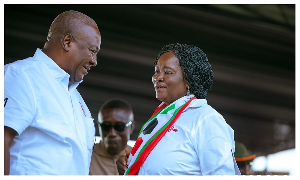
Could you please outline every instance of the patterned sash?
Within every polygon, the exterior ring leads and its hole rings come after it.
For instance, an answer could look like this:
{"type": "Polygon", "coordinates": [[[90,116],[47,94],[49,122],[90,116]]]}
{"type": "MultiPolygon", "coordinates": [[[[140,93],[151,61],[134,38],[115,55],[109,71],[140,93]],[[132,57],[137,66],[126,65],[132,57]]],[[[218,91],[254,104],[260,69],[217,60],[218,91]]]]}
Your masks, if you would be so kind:
{"type": "Polygon", "coordinates": [[[192,95],[188,96],[185,96],[176,101],[167,108],[165,103],[160,104],[151,117],[142,127],[137,140],[132,150],[127,163],[128,164],[128,168],[125,173],[125,175],[134,175],[138,173],[140,168],[151,152],[158,143],[170,128],[175,122],[181,114],[192,101],[197,98],[192,95]],[[157,116],[166,114],[177,106],[176,102],[179,104],[184,104],[177,108],[170,119],[167,119],[157,123],[157,116]]]}

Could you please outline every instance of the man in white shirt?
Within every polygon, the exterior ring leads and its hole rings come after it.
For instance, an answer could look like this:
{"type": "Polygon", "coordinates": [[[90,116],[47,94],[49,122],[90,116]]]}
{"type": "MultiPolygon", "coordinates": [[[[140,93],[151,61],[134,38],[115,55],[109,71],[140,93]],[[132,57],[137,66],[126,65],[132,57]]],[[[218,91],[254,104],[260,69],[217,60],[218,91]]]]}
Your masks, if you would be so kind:
{"type": "Polygon", "coordinates": [[[57,16],[51,25],[49,31],[45,45],[43,49],[37,49],[34,56],[5,65],[4,88],[4,175],[88,175],[93,145],[93,138],[95,134],[94,124],[89,110],[76,88],[82,82],[83,78],[87,74],[91,67],[97,65],[97,54],[100,49],[101,37],[98,27],[94,20],[82,13],[73,10],[64,12],[57,16]]]}

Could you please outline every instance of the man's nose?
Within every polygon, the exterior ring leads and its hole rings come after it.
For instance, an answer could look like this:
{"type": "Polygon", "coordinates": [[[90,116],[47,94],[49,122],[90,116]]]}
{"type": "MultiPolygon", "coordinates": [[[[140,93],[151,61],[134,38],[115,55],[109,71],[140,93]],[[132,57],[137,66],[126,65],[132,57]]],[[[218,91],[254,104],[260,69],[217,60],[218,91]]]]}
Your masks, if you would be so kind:
{"type": "Polygon", "coordinates": [[[97,55],[96,54],[92,56],[90,63],[91,66],[96,66],[97,64],[97,55]]]}
{"type": "Polygon", "coordinates": [[[117,135],[116,130],[112,127],[111,127],[108,134],[111,136],[116,136],[117,135]]]}

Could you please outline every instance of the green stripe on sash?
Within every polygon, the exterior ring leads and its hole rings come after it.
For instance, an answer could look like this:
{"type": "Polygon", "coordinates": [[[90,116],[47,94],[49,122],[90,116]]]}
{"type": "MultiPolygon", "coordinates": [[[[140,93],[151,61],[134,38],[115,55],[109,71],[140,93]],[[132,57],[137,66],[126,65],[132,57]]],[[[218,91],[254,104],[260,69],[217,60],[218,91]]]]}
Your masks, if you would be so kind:
{"type": "MultiPolygon", "coordinates": [[[[185,108],[189,105],[192,100],[197,99],[196,97],[193,98],[188,101],[188,102],[176,109],[173,115],[165,125],[158,130],[151,138],[147,141],[139,152],[133,164],[126,170],[125,175],[132,174],[131,169],[131,167],[135,165],[136,161],[137,162],[141,155],[148,146],[156,137],[160,136],[161,139],[162,137],[162,136],[158,134],[162,133],[162,130],[164,135],[166,132],[166,130],[165,130],[167,126],[173,124],[177,119],[180,115],[184,109],[181,110],[181,108],[185,108]],[[178,113],[180,110],[180,114],[179,115],[178,113]],[[178,115],[177,117],[177,113],[178,115]]],[[[164,108],[163,108],[160,110],[147,121],[143,126],[139,134],[140,135],[145,125],[146,124],[158,115],[164,108]]],[[[173,105],[164,110],[162,113],[167,114],[167,112],[175,108],[175,104],[173,104],[173,105]]],[[[152,143],[153,149],[153,148],[157,145],[152,143]]],[[[147,153],[150,153],[153,150],[149,150],[151,151],[147,153]]],[[[157,143],[161,140],[157,140],[159,141],[154,143],[157,143]]],[[[146,155],[148,156],[150,154],[146,155]]],[[[135,168],[134,172],[136,170],[135,168]]]]}

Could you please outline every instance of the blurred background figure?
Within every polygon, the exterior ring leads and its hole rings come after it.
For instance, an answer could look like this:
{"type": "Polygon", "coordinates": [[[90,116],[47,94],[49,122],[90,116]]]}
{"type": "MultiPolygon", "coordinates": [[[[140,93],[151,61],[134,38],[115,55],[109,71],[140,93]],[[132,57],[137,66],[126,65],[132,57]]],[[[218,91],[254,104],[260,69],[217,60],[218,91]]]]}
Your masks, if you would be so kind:
{"type": "Polygon", "coordinates": [[[133,111],[131,105],[127,102],[121,99],[112,99],[105,102],[101,107],[98,114],[98,122],[99,132],[102,139],[99,144],[95,144],[93,151],[92,156],[90,167],[90,175],[119,175],[116,164],[116,162],[120,155],[125,155],[130,153],[131,149],[127,144],[134,129],[134,120],[133,111]]]}
{"type": "Polygon", "coordinates": [[[250,154],[246,147],[243,143],[239,142],[235,142],[235,151],[234,155],[238,166],[242,175],[251,175],[252,173],[251,163],[256,156],[255,154],[250,155],[250,154]]]}

